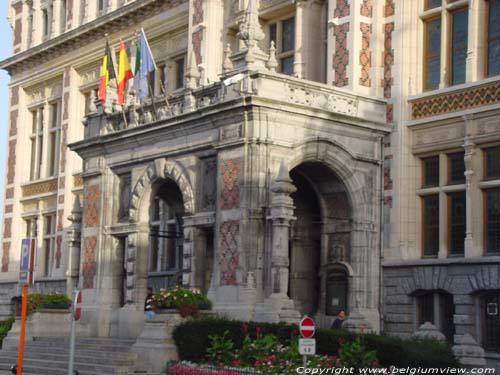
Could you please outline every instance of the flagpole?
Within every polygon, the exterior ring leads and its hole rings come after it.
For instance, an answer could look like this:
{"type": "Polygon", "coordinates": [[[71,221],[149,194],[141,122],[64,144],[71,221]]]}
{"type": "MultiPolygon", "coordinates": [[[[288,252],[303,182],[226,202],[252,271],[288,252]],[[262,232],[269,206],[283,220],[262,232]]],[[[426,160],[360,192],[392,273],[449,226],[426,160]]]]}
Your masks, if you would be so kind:
{"type": "MultiPolygon", "coordinates": [[[[153,94],[152,88],[149,82],[149,78],[148,80],[148,87],[151,98],[154,113],[155,121],[157,121],[158,120],[156,104],[154,98],[154,92],[153,94]]],[[[155,71],[156,73],[156,68],[155,71]]]]}

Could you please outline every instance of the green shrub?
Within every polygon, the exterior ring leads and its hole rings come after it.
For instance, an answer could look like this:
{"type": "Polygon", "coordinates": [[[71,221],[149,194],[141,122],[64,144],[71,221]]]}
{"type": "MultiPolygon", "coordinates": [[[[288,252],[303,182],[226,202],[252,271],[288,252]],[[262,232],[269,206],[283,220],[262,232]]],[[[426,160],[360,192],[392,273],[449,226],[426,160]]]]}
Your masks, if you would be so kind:
{"type": "Polygon", "coordinates": [[[44,294],[40,293],[29,294],[28,301],[28,314],[31,314],[43,308],[60,309],[66,309],[70,308],[71,304],[71,300],[66,295],[57,293],[44,294]]]}
{"type": "Polygon", "coordinates": [[[3,340],[6,337],[12,326],[15,321],[15,319],[14,317],[8,318],[10,319],[0,321],[0,347],[3,340]]]}
{"type": "MultiPolygon", "coordinates": [[[[361,344],[368,350],[373,350],[382,366],[387,367],[393,365],[400,367],[414,366],[443,368],[448,367],[460,367],[453,354],[449,345],[431,340],[418,341],[402,339],[397,337],[371,334],[358,335],[342,330],[318,329],[315,335],[318,354],[331,355],[337,355],[340,344],[339,342],[352,343],[358,336],[361,344]]],[[[291,340],[297,336],[297,326],[282,323],[278,324],[236,321],[219,318],[207,317],[202,319],[186,321],[175,329],[173,334],[179,353],[180,359],[195,362],[201,362],[206,359],[206,352],[211,343],[208,336],[219,335],[227,331],[227,338],[233,342],[234,348],[240,350],[243,346],[245,337],[248,333],[254,339],[258,334],[275,336],[283,345],[290,345],[291,340]]]]}

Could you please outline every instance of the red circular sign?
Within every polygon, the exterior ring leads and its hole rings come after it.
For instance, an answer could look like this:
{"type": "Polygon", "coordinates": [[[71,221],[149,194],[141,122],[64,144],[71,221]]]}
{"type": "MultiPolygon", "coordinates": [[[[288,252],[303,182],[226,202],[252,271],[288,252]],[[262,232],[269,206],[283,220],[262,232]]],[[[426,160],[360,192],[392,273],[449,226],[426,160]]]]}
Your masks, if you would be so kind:
{"type": "Polygon", "coordinates": [[[315,324],[313,319],[309,317],[306,316],[300,321],[299,328],[301,334],[303,338],[311,338],[314,336],[315,330],[315,324]]]}
{"type": "Polygon", "coordinates": [[[82,296],[82,295],[81,291],[77,291],[73,302],[74,319],[78,321],[81,317],[82,296]]]}

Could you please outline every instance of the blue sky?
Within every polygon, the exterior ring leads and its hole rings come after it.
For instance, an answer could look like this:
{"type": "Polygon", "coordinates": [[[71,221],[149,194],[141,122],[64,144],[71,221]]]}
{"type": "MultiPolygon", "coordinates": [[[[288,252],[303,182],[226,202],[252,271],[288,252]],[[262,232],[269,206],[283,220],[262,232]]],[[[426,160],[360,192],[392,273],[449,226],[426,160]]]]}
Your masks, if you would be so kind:
{"type": "MultiPolygon", "coordinates": [[[[4,196],[5,170],[6,165],[7,143],[8,113],[9,95],[8,86],[10,79],[8,74],[4,71],[0,70],[0,137],[1,140],[0,147],[0,223],[3,223],[4,196]]],[[[12,31],[9,23],[7,19],[8,2],[4,0],[5,1],[1,1],[0,10],[0,35],[2,35],[2,43],[0,43],[0,61],[12,55],[12,31]]]]}

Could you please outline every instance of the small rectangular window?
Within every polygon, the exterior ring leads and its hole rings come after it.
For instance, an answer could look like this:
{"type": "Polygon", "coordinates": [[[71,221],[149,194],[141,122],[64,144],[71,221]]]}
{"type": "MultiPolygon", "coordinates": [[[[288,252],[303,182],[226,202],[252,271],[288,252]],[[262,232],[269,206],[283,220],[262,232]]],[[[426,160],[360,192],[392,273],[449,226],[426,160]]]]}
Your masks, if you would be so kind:
{"type": "Polygon", "coordinates": [[[293,75],[294,69],[294,56],[289,56],[291,57],[283,58],[281,61],[281,72],[284,74],[293,75]]]}
{"type": "Polygon", "coordinates": [[[423,187],[427,188],[428,187],[434,187],[439,186],[439,156],[434,156],[423,159],[423,187]]]}
{"type": "Polygon", "coordinates": [[[448,180],[448,184],[460,184],[465,182],[465,174],[464,176],[465,170],[464,155],[463,151],[458,153],[448,154],[448,165],[449,171],[448,176],[449,176],[448,180]]]}
{"type": "Polygon", "coordinates": [[[452,17],[452,22],[451,61],[451,84],[453,85],[460,84],[465,82],[468,38],[468,10],[463,10],[454,13],[452,17]]]}
{"type": "Polygon", "coordinates": [[[176,89],[184,88],[185,84],[185,60],[186,59],[182,58],[175,61],[176,73],[176,89]]]}
{"type": "Polygon", "coordinates": [[[433,9],[441,6],[442,0],[425,0],[425,10],[433,9]]]}
{"type": "Polygon", "coordinates": [[[438,89],[440,83],[441,61],[441,18],[437,18],[426,22],[425,29],[426,36],[425,41],[424,75],[425,79],[424,86],[426,90],[438,89]]]}
{"type": "Polygon", "coordinates": [[[282,35],[281,52],[286,52],[295,50],[295,18],[293,17],[283,21],[282,24],[282,35]]]}
{"type": "Polygon", "coordinates": [[[500,190],[496,189],[486,190],[485,193],[486,197],[485,198],[486,209],[485,216],[486,246],[486,250],[488,254],[500,254],[500,190]]]}
{"type": "Polygon", "coordinates": [[[488,68],[488,76],[494,76],[500,74],[500,0],[489,0],[488,25],[487,46],[488,54],[487,58],[488,68]]]}
{"type": "Polygon", "coordinates": [[[484,150],[485,154],[485,179],[500,179],[500,147],[495,147],[493,148],[489,148],[484,150]]]}
{"type": "Polygon", "coordinates": [[[427,322],[434,323],[434,293],[427,293],[417,297],[418,319],[418,324],[419,326],[427,322]]]}
{"type": "Polygon", "coordinates": [[[434,257],[438,255],[439,249],[439,195],[430,195],[422,198],[423,204],[423,252],[424,257],[434,257]]]}
{"type": "Polygon", "coordinates": [[[465,193],[463,190],[462,192],[450,193],[448,197],[449,201],[449,251],[450,255],[460,256],[464,256],[464,243],[466,231],[466,200],[465,193]]]}
{"type": "Polygon", "coordinates": [[[43,26],[42,24],[43,30],[43,36],[48,36],[49,32],[49,20],[48,11],[47,9],[43,9],[42,12],[42,20],[43,26]]]}

